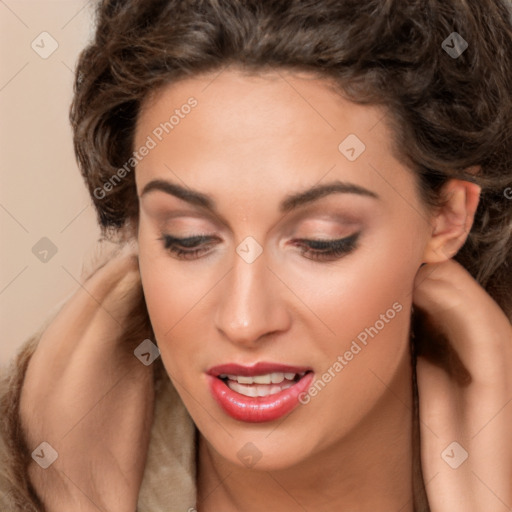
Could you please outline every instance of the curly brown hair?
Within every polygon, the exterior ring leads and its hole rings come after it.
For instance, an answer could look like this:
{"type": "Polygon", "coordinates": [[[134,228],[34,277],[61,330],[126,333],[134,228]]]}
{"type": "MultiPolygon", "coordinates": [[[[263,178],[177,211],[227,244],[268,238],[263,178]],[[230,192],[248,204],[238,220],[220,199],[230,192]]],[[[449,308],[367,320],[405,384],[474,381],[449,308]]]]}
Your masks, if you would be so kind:
{"type": "MultiPolygon", "coordinates": [[[[473,181],[483,188],[474,224],[463,247],[455,257],[489,293],[512,320],[512,115],[512,5],[509,0],[280,0],[102,0],[97,6],[97,27],[95,38],[80,56],[76,73],[75,94],[70,114],[77,158],[98,214],[104,237],[125,239],[132,236],[139,217],[134,172],[125,172],[123,180],[100,197],[95,193],[131,160],[137,115],[149,94],[174,81],[234,65],[251,73],[275,68],[309,72],[333,81],[344,96],[357,103],[385,106],[394,137],[394,153],[416,173],[418,186],[425,203],[433,207],[441,202],[440,188],[451,178],[473,181]],[[453,37],[454,31],[469,44],[455,55],[449,53],[445,43],[457,50],[453,37]]],[[[413,330],[419,331],[421,323],[413,323],[413,330]]]]}

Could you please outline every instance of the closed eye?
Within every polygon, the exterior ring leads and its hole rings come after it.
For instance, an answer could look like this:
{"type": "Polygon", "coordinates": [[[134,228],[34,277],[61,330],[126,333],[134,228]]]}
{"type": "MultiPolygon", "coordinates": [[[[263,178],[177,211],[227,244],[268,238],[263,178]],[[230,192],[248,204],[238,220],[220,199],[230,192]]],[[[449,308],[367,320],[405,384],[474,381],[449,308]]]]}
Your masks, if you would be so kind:
{"type": "Polygon", "coordinates": [[[360,233],[358,232],[344,238],[332,240],[321,240],[299,239],[293,241],[293,245],[298,245],[301,249],[301,254],[306,256],[308,258],[317,261],[329,261],[338,259],[356,249],[358,240],[360,233]]]}
{"type": "MultiPolygon", "coordinates": [[[[360,233],[358,232],[344,238],[331,240],[329,239],[296,239],[292,241],[292,245],[299,247],[301,254],[307,258],[316,261],[330,261],[338,259],[356,249],[358,240],[360,233]]],[[[219,241],[219,237],[208,235],[199,235],[183,238],[175,237],[171,235],[165,234],[158,239],[161,240],[165,249],[166,249],[178,259],[185,260],[190,260],[197,259],[208,252],[215,242],[219,241]]]]}

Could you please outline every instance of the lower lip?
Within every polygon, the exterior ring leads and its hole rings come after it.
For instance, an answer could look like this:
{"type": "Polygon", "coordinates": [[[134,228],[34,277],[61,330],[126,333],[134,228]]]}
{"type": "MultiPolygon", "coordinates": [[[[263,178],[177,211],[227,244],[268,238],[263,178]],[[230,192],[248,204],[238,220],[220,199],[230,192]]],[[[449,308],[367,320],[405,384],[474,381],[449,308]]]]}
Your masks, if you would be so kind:
{"type": "Polygon", "coordinates": [[[280,418],[287,414],[297,407],[300,403],[298,399],[300,394],[307,391],[312,383],[314,376],[313,372],[308,373],[292,386],[278,393],[263,397],[249,397],[236,392],[232,390],[218,377],[208,375],[211,393],[223,410],[234,419],[246,422],[257,423],[272,421],[280,418]]]}

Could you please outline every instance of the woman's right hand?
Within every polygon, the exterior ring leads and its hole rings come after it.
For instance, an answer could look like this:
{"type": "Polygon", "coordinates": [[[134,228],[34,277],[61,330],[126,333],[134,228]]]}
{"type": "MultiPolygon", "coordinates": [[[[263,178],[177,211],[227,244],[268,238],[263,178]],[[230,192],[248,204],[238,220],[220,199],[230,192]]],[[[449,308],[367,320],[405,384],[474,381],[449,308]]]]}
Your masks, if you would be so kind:
{"type": "Polygon", "coordinates": [[[29,451],[34,452],[28,469],[30,480],[48,512],[61,512],[65,510],[133,512],[136,508],[138,492],[143,475],[153,412],[153,365],[146,366],[136,357],[123,334],[132,318],[133,308],[142,295],[137,256],[132,251],[122,251],[93,274],[66,303],[44,331],[27,369],[20,402],[20,419],[29,451]],[[58,458],[45,469],[35,461],[48,462],[51,451],[43,442],[47,443],[58,453],[58,458]]]}

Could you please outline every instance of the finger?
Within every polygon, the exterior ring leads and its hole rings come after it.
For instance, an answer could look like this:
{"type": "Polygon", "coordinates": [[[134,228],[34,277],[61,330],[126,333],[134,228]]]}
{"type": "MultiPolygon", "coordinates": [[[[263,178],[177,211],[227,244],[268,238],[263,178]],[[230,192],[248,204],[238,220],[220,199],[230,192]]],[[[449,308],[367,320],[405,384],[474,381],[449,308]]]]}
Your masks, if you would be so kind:
{"type": "Polygon", "coordinates": [[[130,301],[118,300],[125,294],[129,294],[130,290],[136,292],[139,279],[137,259],[130,253],[123,252],[110,259],[105,265],[97,270],[74,294],[64,305],[47,326],[38,344],[38,348],[33,357],[33,362],[41,358],[41,364],[50,363],[58,353],[63,357],[69,357],[70,353],[77,349],[77,343],[81,336],[91,325],[95,316],[99,322],[106,323],[113,329],[111,339],[115,342],[117,333],[130,308],[130,301]]]}
{"type": "Polygon", "coordinates": [[[419,270],[416,279],[413,299],[415,306],[423,312],[438,331],[444,334],[464,365],[473,377],[487,383],[495,382],[498,376],[508,379],[508,369],[512,361],[512,328],[505,314],[498,305],[461,265],[453,261],[448,261],[441,264],[426,265],[419,270]]]}

